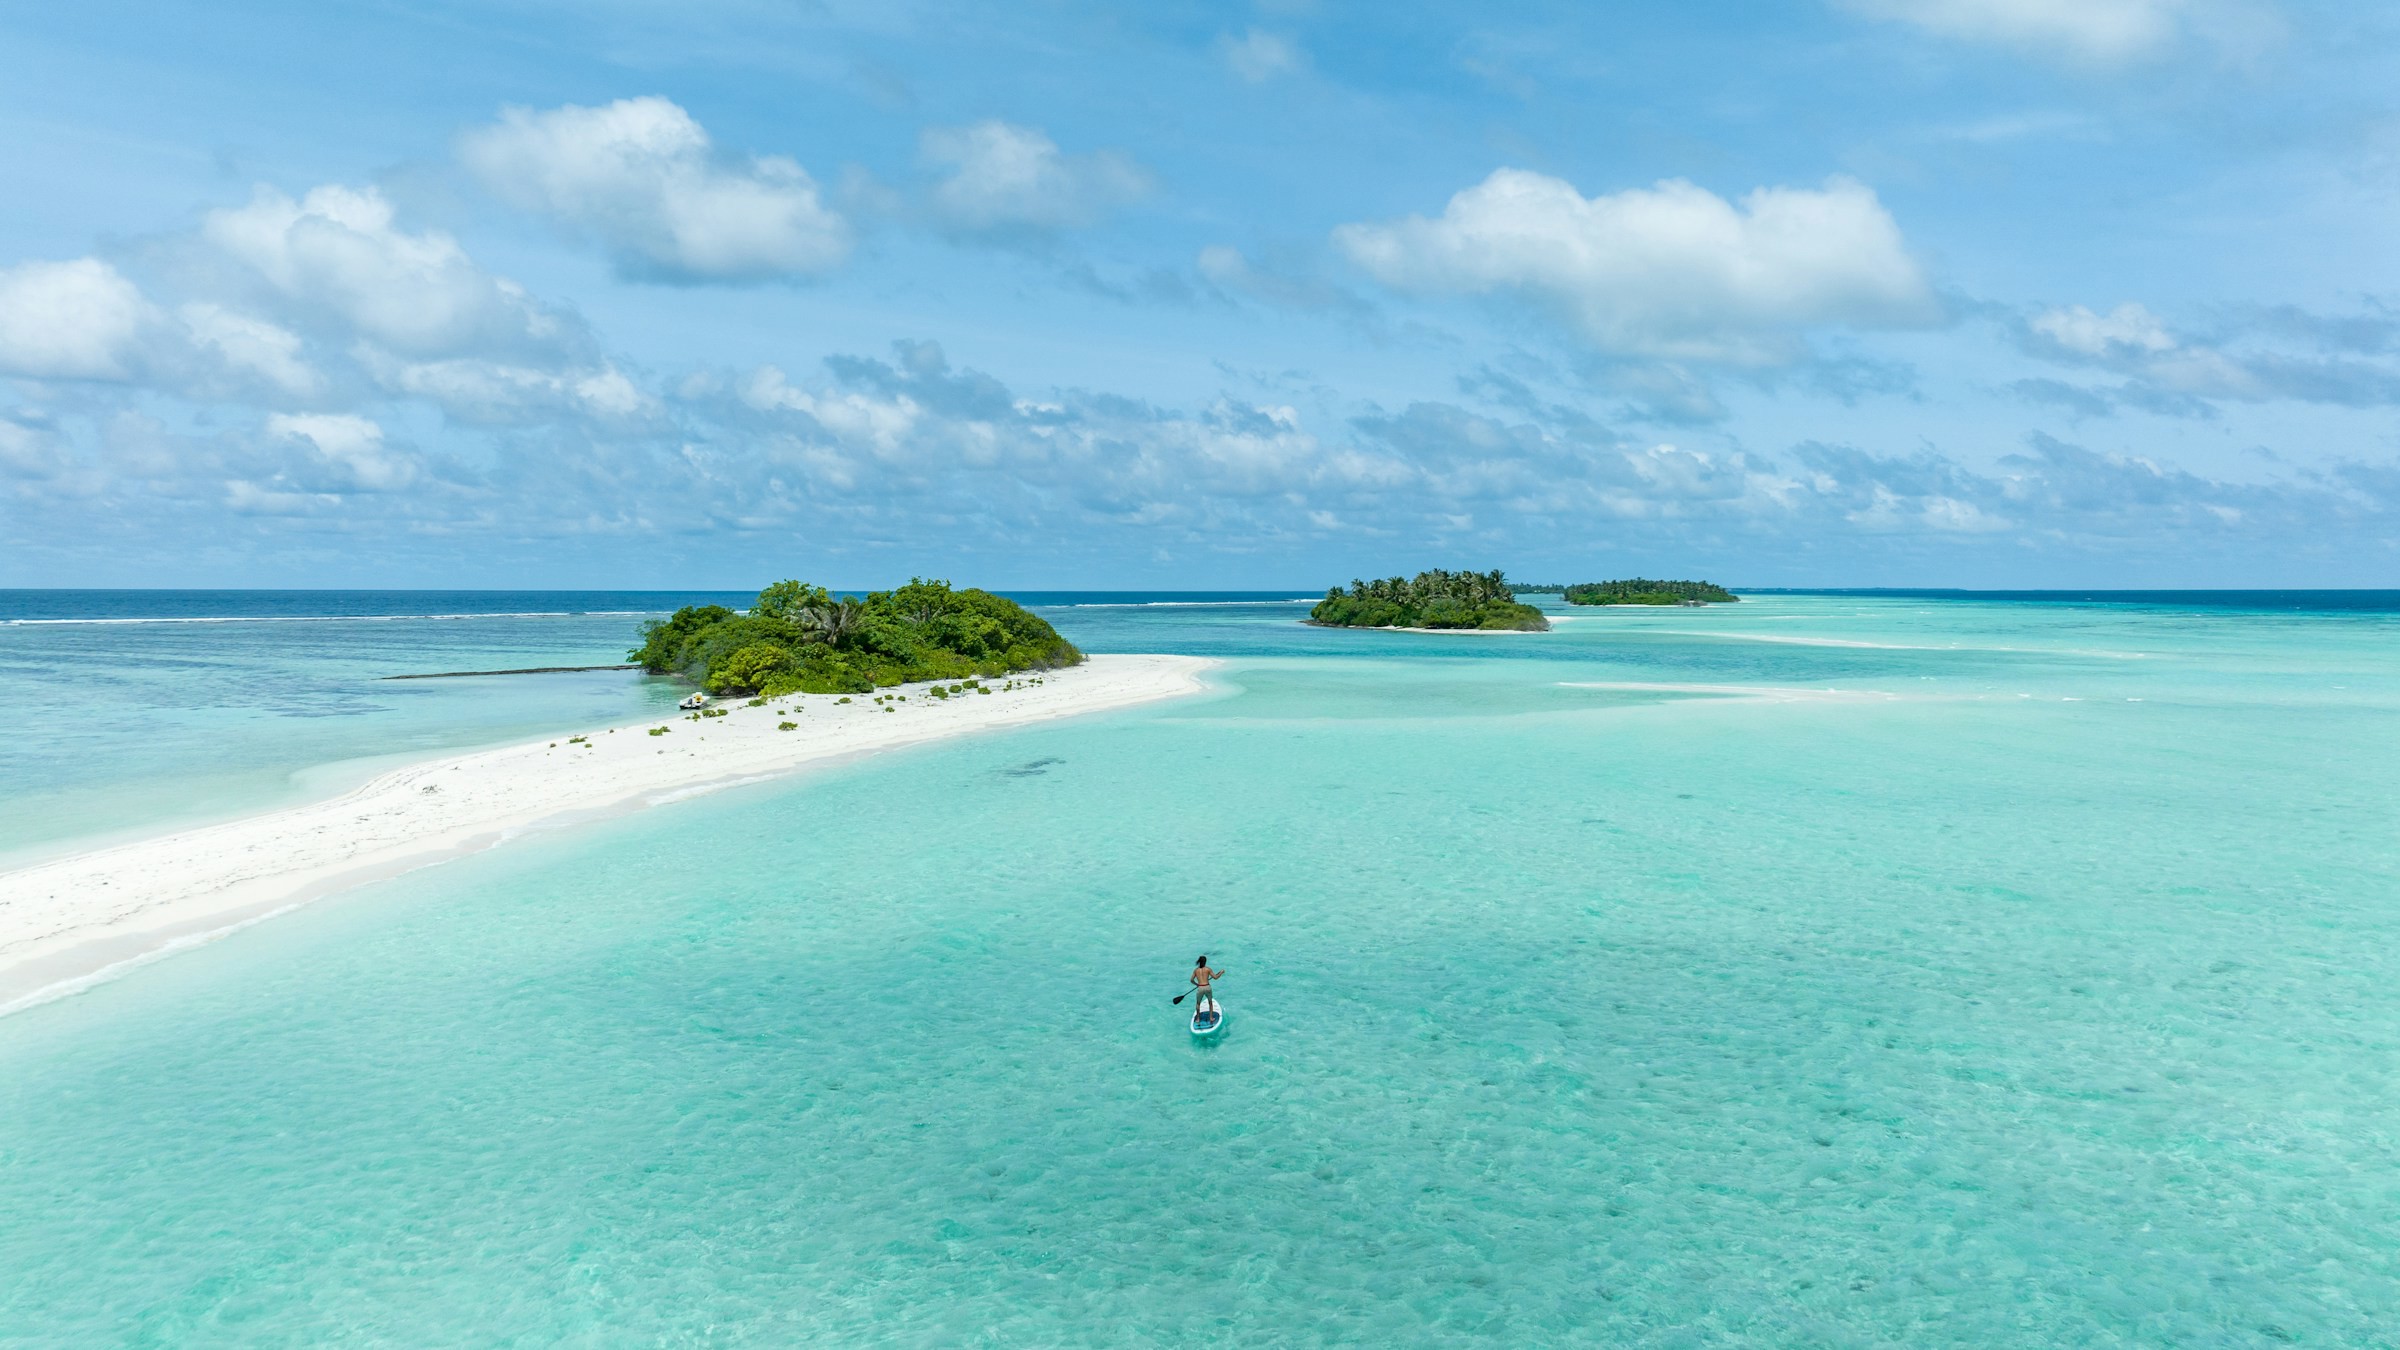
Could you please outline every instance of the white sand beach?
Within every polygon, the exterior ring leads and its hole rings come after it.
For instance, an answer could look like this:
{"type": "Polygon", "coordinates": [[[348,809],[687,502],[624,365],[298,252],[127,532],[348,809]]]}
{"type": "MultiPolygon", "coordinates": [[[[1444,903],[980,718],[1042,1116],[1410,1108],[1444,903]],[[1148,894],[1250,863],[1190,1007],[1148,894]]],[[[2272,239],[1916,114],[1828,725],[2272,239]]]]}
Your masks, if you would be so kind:
{"type": "Polygon", "coordinates": [[[328,894],[491,847],[523,832],[656,805],[841,759],[977,732],[1139,704],[1196,692],[1210,660],[1166,655],[1103,655],[1075,668],[984,682],[994,691],[936,698],[922,685],[883,691],[906,699],[877,702],[878,696],[793,695],[756,708],[733,700],[722,715],[692,721],[679,712],[641,723],[563,732],[555,738],[435,759],[381,775],[355,790],[324,801],[58,858],[0,875],[0,1014],[75,991],[139,963],[209,940],[328,894]]]}

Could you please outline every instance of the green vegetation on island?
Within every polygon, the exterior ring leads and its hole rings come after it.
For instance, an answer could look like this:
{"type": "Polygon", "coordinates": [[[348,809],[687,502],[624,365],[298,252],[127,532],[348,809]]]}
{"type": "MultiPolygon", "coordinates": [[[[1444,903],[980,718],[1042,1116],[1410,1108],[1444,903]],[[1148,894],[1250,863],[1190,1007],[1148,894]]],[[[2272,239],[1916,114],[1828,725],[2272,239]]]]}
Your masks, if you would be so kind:
{"type": "Polygon", "coordinates": [[[1324,626],[1545,631],[1551,625],[1534,606],[1517,603],[1501,571],[1479,573],[1433,570],[1420,573],[1412,580],[1397,577],[1374,581],[1355,581],[1348,590],[1335,586],[1311,610],[1309,622],[1324,626]]]}
{"type": "Polygon", "coordinates": [[[628,655],[648,672],[686,676],[716,694],[862,693],[907,682],[985,677],[1078,664],[1085,658],[1044,620],[1010,600],[978,589],[953,590],[947,582],[915,579],[905,586],[860,597],[832,595],[824,588],[786,579],[764,589],[747,614],[717,605],[686,607],[644,628],[644,644],[628,655]]]}
{"type": "Polygon", "coordinates": [[[1567,602],[1576,605],[1676,605],[1688,602],[1718,603],[1737,602],[1739,597],[1723,588],[1704,581],[1677,581],[1634,578],[1566,586],[1563,593],[1567,602]]]}

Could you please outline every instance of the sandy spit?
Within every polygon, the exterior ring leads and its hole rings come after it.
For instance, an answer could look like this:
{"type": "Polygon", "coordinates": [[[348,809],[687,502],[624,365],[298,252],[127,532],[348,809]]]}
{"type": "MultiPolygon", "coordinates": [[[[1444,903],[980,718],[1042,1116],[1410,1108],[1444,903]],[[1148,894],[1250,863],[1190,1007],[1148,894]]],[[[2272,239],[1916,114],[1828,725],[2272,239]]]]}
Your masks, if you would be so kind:
{"type": "Polygon", "coordinates": [[[0,1015],[85,988],[141,963],[202,943],[325,895],[488,848],[533,828],[564,825],[682,799],[838,760],[971,733],[1138,704],[1197,692],[1210,660],[1168,655],[1102,655],[1076,668],[1037,675],[1041,685],[936,700],[920,685],[890,690],[908,699],[880,704],[863,695],[844,705],[829,695],[790,696],[755,709],[735,700],[725,716],[692,721],[680,714],[417,763],[324,801],[46,861],[0,875],[0,1015]]]}

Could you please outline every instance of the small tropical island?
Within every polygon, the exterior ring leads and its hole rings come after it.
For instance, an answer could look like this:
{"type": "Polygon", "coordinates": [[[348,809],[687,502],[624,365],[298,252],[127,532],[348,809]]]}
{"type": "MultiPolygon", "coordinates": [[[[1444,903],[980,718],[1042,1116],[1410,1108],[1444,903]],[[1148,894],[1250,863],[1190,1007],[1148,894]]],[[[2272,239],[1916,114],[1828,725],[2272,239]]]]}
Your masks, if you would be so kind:
{"type": "Polygon", "coordinates": [[[1739,597],[1726,589],[1705,581],[1684,581],[1633,578],[1571,585],[1562,588],[1564,599],[1571,604],[1583,606],[1608,605],[1639,605],[1662,606],[1738,602],[1739,597]]]}
{"type": "Polygon", "coordinates": [[[1419,573],[1413,580],[1396,577],[1374,581],[1355,580],[1349,588],[1334,587],[1312,608],[1308,622],[1320,626],[1442,630],[1547,631],[1551,623],[1537,608],[1516,602],[1514,592],[1499,570],[1483,573],[1431,570],[1419,573]]]}
{"type": "Polygon", "coordinates": [[[979,589],[954,590],[946,581],[914,579],[906,586],[861,596],[835,596],[824,588],[788,579],[766,587],[745,614],[717,605],[686,607],[645,627],[643,644],[627,655],[649,673],[683,675],[715,694],[774,697],[794,693],[859,694],[902,683],[997,676],[1080,664],[1085,656],[1045,621],[1014,602],[979,589]]]}

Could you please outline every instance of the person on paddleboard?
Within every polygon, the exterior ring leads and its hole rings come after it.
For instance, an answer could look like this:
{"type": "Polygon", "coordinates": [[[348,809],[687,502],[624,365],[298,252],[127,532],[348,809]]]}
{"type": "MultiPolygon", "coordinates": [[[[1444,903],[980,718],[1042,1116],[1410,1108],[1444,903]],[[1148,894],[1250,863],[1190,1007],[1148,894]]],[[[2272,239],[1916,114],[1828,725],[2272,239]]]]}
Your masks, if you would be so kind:
{"type": "Polygon", "coordinates": [[[1211,970],[1206,955],[1201,955],[1191,975],[1191,981],[1199,996],[1195,1006],[1196,1013],[1204,1009],[1221,1012],[1213,996],[1212,982],[1224,974],[1223,970],[1211,970]]]}

